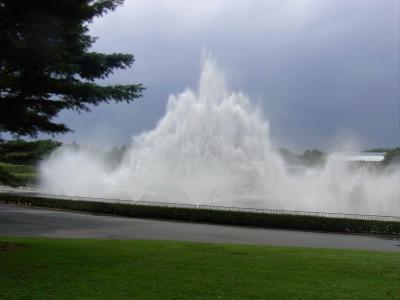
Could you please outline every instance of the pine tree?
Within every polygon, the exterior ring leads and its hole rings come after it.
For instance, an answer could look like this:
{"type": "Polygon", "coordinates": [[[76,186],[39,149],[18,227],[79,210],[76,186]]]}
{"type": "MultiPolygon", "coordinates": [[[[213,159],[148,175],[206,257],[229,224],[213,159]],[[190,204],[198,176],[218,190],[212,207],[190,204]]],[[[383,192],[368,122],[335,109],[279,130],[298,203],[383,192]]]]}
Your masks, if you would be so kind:
{"type": "Polygon", "coordinates": [[[89,25],[94,19],[114,10],[122,4],[123,0],[37,0],[33,1],[15,0],[0,0],[0,134],[7,132],[17,136],[29,136],[34,137],[40,132],[51,134],[64,133],[71,130],[64,124],[55,123],[53,119],[63,110],[90,111],[90,106],[102,103],[130,101],[141,96],[143,88],[141,84],[119,85],[110,85],[104,86],[96,83],[96,79],[104,79],[116,69],[127,69],[134,61],[134,57],[130,54],[113,53],[107,54],[89,51],[96,38],[89,35],[89,25]]]}

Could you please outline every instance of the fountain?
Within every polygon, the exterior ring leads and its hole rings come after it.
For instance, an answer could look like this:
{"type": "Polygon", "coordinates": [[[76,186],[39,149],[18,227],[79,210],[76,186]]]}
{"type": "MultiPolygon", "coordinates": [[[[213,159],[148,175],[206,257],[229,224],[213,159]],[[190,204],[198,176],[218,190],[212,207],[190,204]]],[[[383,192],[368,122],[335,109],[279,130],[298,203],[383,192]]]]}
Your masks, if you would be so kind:
{"type": "Polygon", "coordinates": [[[122,161],[117,167],[110,170],[101,155],[97,155],[88,149],[74,149],[70,147],[63,147],[55,151],[41,166],[41,189],[49,193],[82,195],[152,201],[286,209],[293,210],[331,211],[353,213],[400,215],[400,172],[398,168],[374,173],[364,169],[352,170],[344,163],[329,159],[323,168],[316,168],[293,174],[288,172],[284,162],[272,144],[269,134],[269,125],[261,110],[253,105],[248,97],[240,92],[231,92],[227,89],[224,76],[213,59],[204,59],[198,90],[188,89],[177,95],[171,95],[168,101],[166,114],[153,129],[133,137],[130,147],[122,161]]]}

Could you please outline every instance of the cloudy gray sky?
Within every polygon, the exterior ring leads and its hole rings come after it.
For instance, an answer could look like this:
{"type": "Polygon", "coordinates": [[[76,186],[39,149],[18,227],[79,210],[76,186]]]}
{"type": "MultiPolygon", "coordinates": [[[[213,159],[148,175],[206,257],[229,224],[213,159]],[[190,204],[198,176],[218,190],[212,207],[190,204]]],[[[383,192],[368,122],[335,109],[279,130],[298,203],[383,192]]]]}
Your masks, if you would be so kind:
{"type": "Polygon", "coordinates": [[[400,145],[399,30],[400,0],[164,0],[126,0],[124,5],[116,11],[96,20],[91,26],[91,33],[99,38],[94,47],[95,51],[134,53],[136,61],[132,69],[116,73],[105,81],[109,83],[121,83],[142,82],[147,88],[142,98],[131,104],[104,105],[94,108],[90,114],[84,113],[65,112],[59,117],[76,132],[56,138],[65,141],[73,141],[106,145],[129,143],[132,135],[152,128],[163,115],[169,94],[181,92],[187,87],[196,88],[200,69],[201,55],[204,48],[208,49],[227,74],[229,86],[234,90],[240,90],[249,95],[255,103],[260,103],[271,124],[271,134],[277,145],[300,151],[309,148],[329,149],[339,136],[356,137],[363,147],[390,146],[400,145]]]}

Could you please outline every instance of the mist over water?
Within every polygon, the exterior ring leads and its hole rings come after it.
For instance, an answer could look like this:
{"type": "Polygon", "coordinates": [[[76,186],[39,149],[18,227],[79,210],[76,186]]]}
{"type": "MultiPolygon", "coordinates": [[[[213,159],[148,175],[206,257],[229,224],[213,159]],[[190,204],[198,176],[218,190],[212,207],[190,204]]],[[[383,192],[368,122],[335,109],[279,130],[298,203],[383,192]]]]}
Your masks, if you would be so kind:
{"type": "Polygon", "coordinates": [[[395,215],[400,216],[400,168],[394,168],[383,171],[373,171],[363,168],[350,168],[346,163],[328,158],[324,167],[309,169],[303,172],[291,173],[271,142],[269,135],[269,126],[260,109],[254,106],[245,94],[228,91],[224,76],[212,59],[206,59],[203,64],[198,90],[186,90],[180,94],[170,96],[165,115],[154,129],[134,137],[129,149],[119,165],[111,168],[103,156],[87,148],[62,147],[55,151],[41,166],[41,189],[49,193],[130,199],[136,200],[185,203],[316,211],[395,215]]]}

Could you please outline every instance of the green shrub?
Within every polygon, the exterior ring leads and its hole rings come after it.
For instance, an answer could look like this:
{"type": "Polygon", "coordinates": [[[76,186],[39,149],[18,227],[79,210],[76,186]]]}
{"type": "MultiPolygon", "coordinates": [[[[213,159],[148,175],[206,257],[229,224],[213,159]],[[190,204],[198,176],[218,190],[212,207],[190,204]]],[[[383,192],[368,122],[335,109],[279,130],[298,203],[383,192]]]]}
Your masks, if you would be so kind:
{"type": "Polygon", "coordinates": [[[283,214],[274,214],[232,211],[213,210],[202,208],[188,208],[172,207],[150,206],[137,204],[111,203],[91,201],[73,200],[68,200],[34,197],[28,195],[0,194],[0,202],[20,204],[77,211],[106,214],[111,214],[130,217],[167,219],[218,224],[248,226],[285,229],[306,230],[330,232],[353,233],[374,234],[385,235],[400,236],[400,222],[390,221],[360,220],[356,219],[336,218],[313,216],[307,216],[283,214]]]}

